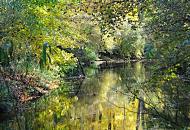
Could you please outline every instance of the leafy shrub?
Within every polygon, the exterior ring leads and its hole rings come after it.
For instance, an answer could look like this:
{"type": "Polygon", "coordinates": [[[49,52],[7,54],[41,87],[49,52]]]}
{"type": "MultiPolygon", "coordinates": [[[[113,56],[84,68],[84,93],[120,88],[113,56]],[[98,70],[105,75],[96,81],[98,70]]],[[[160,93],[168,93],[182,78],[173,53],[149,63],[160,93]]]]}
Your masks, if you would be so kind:
{"type": "Polygon", "coordinates": [[[97,59],[97,56],[95,50],[88,47],[85,47],[84,52],[85,56],[84,54],[86,60],[89,61],[93,61],[97,59]]]}
{"type": "Polygon", "coordinates": [[[156,51],[153,45],[151,44],[145,44],[144,50],[144,54],[145,58],[150,59],[156,56],[156,51]]]}

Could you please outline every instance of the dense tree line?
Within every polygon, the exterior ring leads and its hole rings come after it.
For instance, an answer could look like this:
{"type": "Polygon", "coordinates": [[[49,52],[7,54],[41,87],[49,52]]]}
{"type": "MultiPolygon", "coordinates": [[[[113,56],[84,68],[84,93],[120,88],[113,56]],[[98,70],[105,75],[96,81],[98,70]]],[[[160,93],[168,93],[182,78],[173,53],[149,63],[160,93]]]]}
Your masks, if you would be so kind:
{"type": "Polygon", "coordinates": [[[189,54],[190,46],[190,19],[190,9],[189,11],[190,2],[185,0],[162,1],[152,0],[131,0],[105,1],[65,0],[17,0],[7,1],[1,1],[0,38],[0,60],[1,72],[13,74],[36,75],[46,73],[45,80],[47,75],[55,79],[60,76],[71,75],[75,73],[80,73],[84,75],[84,71],[78,71],[83,68],[83,65],[87,65],[96,60],[118,60],[122,59],[126,60],[147,58],[145,59],[157,59],[158,63],[157,69],[166,69],[176,68],[174,74],[182,74],[188,77],[190,72],[189,63],[190,58],[189,54]]]}

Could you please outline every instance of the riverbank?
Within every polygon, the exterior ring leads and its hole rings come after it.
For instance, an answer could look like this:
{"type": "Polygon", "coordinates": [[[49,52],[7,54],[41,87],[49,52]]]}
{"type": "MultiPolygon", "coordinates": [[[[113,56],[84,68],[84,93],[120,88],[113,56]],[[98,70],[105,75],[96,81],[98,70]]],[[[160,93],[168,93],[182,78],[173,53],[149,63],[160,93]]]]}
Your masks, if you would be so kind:
{"type": "Polygon", "coordinates": [[[8,91],[8,95],[10,95],[18,102],[19,102],[23,103],[29,101],[34,100],[45,94],[49,93],[50,90],[54,89],[59,87],[60,83],[60,81],[58,80],[54,80],[50,81],[42,79],[39,76],[35,75],[14,74],[12,74],[3,72],[1,73],[0,74],[0,83],[2,87],[3,88],[8,91]]]}
{"type": "MultiPolygon", "coordinates": [[[[43,79],[39,76],[41,75],[30,74],[26,75],[17,73],[18,74],[13,74],[6,72],[1,71],[0,76],[0,84],[7,89],[10,93],[17,101],[21,102],[25,102],[33,100],[45,94],[49,93],[49,91],[55,89],[59,87],[61,83],[60,79],[49,80],[43,79]]],[[[119,60],[99,60],[94,62],[95,66],[100,66],[97,68],[103,69],[107,68],[111,68],[118,67],[130,62],[136,62],[140,60],[121,60],[123,59],[119,60]]],[[[64,77],[64,79],[70,79],[68,80],[77,79],[84,79],[85,77],[85,75],[77,75],[79,76],[64,77]]],[[[139,61],[144,63],[145,59],[144,59],[139,61]]]]}

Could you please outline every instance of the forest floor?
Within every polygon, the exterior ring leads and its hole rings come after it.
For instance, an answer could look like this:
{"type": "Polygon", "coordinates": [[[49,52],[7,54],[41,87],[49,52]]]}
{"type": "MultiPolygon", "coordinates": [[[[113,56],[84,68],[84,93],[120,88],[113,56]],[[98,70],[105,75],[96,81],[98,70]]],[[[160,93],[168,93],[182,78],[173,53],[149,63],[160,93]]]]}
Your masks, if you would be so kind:
{"type": "Polygon", "coordinates": [[[1,84],[3,88],[4,86],[4,90],[7,90],[8,94],[10,95],[19,102],[23,102],[22,103],[33,100],[40,97],[45,94],[49,93],[49,91],[58,87],[59,86],[59,82],[58,80],[50,81],[40,79],[40,77],[38,77],[35,75],[30,75],[16,74],[12,75],[8,73],[0,73],[0,86],[1,84]]]}

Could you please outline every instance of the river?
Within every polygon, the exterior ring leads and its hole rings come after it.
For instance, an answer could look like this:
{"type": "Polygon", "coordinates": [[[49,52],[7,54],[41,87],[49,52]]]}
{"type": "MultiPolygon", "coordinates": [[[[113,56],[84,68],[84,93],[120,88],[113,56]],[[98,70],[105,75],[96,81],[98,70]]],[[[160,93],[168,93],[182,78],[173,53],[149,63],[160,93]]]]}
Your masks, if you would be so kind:
{"type": "Polygon", "coordinates": [[[60,130],[138,130],[155,129],[159,130],[176,129],[190,129],[190,85],[177,78],[171,78],[161,75],[153,76],[154,68],[153,63],[134,62],[136,63],[130,63],[124,64],[118,67],[102,69],[86,68],[85,71],[87,75],[85,79],[65,82],[65,85],[53,91],[49,95],[45,95],[34,102],[28,103],[23,111],[23,112],[14,113],[14,116],[5,120],[0,123],[0,129],[5,130],[49,130],[53,129],[60,130]]]}

